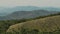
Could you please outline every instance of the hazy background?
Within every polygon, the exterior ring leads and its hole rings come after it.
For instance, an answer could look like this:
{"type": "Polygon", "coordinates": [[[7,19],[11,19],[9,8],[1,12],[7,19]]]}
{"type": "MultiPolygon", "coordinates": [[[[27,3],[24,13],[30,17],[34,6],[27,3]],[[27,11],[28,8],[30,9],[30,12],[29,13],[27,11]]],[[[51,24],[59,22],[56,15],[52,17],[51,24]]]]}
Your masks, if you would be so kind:
{"type": "Polygon", "coordinates": [[[32,6],[45,7],[60,7],[60,0],[0,0],[0,7],[9,7],[22,6],[32,6]]]}
{"type": "Polygon", "coordinates": [[[60,11],[60,0],[0,0],[0,15],[7,15],[13,12],[18,11],[26,11],[29,10],[27,11],[34,10],[38,10],[42,9],[43,10],[56,11],[60,11]]]}

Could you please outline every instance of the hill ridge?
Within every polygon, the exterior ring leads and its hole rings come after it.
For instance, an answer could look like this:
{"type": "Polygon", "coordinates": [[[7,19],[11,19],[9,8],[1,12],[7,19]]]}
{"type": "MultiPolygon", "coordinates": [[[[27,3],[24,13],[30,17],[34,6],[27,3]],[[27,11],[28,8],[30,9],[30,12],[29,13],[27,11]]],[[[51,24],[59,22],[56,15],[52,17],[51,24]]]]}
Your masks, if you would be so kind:
{"type": "MultiPolygon", "coordinates": [[[[41,32],[54,32],[55,30],[59,30],[60,28],[60,15],[56,16],[53,16],[40,19],[38,19],[30,21],[24,22],[22,26],[21,27],[24,29],[33,30],[31,29],[36,29],[40,31],[41,32]]],[[[14,26],[10,27],[9,28],[7,31],[7,32],[11,32],[17,31],[15,32],[20,31],[18,26],[20,26],[20,23],[17,25],[15,23],[14,27],[15,26],[18,28],[13,27],[15,28],[12,27],[14,26]],[[17,29],[19,30],[16,30],[17,29]],[[10,31],[10,30],[11,30],[12,31],[10,31]],[[14,30],[15,31],[13,31],[13,30],[14,30]]]]}

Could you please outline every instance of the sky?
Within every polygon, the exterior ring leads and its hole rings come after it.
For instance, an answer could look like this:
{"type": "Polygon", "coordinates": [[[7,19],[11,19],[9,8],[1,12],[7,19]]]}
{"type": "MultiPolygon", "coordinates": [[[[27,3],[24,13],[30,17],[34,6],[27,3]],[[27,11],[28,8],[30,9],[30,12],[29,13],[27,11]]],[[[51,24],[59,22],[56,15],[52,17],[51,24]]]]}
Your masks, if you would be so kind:
{"type": "Polygon", "coordinates": [[[60,7],[60,0],[0,0],[0,7],[9,7],[22,6],[32,6],[45,7],[60,7]]]}

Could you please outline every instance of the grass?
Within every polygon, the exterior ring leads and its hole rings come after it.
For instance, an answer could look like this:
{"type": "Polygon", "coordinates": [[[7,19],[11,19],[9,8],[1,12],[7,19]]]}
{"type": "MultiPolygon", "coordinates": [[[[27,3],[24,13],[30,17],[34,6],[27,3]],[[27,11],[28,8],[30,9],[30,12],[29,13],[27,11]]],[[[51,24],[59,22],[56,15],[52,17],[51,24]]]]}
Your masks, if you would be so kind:
{"type": "MultiPolygon", "coordinates": [[[[46,28],[43,29],[43,27],[42,24],[46,25],[48,27],[47,25],[49,25],[50,23],[47,23],[47,22],[51,22],[52,25],[53,20],[57,21],[59,25],[59,22],[60,20],[58,20],[60,18],[58,17],[58,19],[55,17],[55,18],[54,17],[51,19],[49,17],[51,17],[51,16],[57,16],[57,15],[60,15],[60,13],[57,14],[52,14],[47,16],[40,16],[35,18],[30,18],[30,19],[20,19],[20,20],[4,20],[4,21],[0,21],[0,34],[2,34],[5,33],[7,29],[9,28],[9,31],[11,27],[13,31],[10,32],[14,32],[14,28],[16,31],[15,31],[16,33],[19,32],[20,33],[20,30],[19,29],[21,28],[21,24],[22,24],[22,27],[26,28],[26,26],[28,27],[29,30],[33,29],[33,26],[34,26],[34,28],[39,29],[39,32],[41,30],[41,33],[42,31],[45,31],[46,28]],[[36,25],[38,24],[41,23],[41,25],[36,25]],[[15,26],[16,23],[18,26],[15,26]],[[41,26],[41,27],[38,27],[38,26],[41,26]],[[48,17],[49,19],[47,19],[48,17]],[[24,23],[25,25],[23,25],[24,23]],[[38,22],[36,23],[36,22],[38,22]],[[35,24],[33,25],[33,24],[35,24]],[[11,25],[13,25],[11,26],[11,25]],[[19,28],[18,27],[19,26],[19,28]],[[56,19],[55,18],[56,18],[56,19]],[[46,20],[45,19],[46,19],[46,20]],[[57,20],[56,19],[57,19],[57,20]],[[45,22],[46,22],[46,23],[45,22]],[[19,25],[18,24],[19,24],[19,25]],[[32,27],[31,26],[32,26],[32,27]],[[13,27],[13,28],[12,27],[13,27]],[[30,27],[31,27],[31,28],[30,27]],[[30,29],[29,28],[30,28],[30,29]],[[19,30],[19,31],[18,30],[19,30]]],[[[55,30],[55,28],[56,26],[55,25],[53,25],[54,26],[53,28],[55,30]]],[[[59,26],[58,24],[57,26],[59,26]]],[[[54,24],[55,22],[53,23],[54,24]]],[[[51,30],[48,30],[51,31],[51,30]]],[[[52,27],[50,26],[50,27],[52,27]]],[[[24,29],[22,28],[22,29],[24,29]]],[[[48,28],[48,29],[50,29],[48,28]]],[[[44,27],[45,27],[45,26],[44,27]]],[[[47,30],[46,31],[47,31],[47,30]]],[[[31,31],[30,31],[31,32],[31,31]]],[[[15,34],[15,33],[14,34],[15,34]]]]}
{"type": "Polygon", "coordinates": [[[58,32],[55,31],[58,31],[59,33],[60,27],[60,15],[58,16],[53,16],[44,18],[33,20],[25,22],[22,22],[22,26],[20,23],[15,25],[11,26],[10,27],[7,31],[8,32],[14,32],[12,33],[18,32],[20,34],[20,32],[23,32],[21,34],[25,34],[23,33],[28,34],[26,33],[31,34],[34,33],[34,32],[39,34],[42,33],[48,33],[46,34],[54,32],[53,33],[53,34],[58,32]],[[39,32],[36,32],[37,31],[39,32]],[[29,33],[29,32],[30,32],[31,33],[29,33]]]}

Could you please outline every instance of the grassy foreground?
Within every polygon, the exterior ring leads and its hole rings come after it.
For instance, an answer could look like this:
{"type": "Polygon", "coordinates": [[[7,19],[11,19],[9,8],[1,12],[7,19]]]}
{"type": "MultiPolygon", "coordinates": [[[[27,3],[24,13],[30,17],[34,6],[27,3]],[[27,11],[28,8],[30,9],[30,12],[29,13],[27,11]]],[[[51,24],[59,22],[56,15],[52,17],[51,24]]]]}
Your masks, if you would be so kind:
{"type": "Polygon", "coordinates": [[[60,13],[56,14],[52,14],[47,16],[42,16],[34,18],[28,19],[15,20],[8,20],[0,21],[0,34],[60,34],[59,31],[60,33],[60,13]],[[57,15],[58,15],[58,16],[57,17],[57,15]]]}
{"type": "Polygon", "coordinates": [[[15,34],[60,34],[60,15],[56,16],[47,17],[39,19],[38,19],[25,22],[20,23],[10,26],[8,30],[7,31],[8,33],[15,34]]]}

